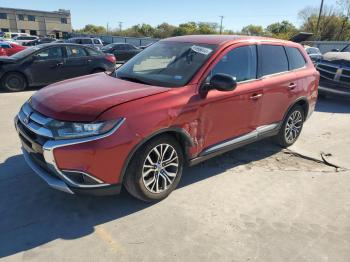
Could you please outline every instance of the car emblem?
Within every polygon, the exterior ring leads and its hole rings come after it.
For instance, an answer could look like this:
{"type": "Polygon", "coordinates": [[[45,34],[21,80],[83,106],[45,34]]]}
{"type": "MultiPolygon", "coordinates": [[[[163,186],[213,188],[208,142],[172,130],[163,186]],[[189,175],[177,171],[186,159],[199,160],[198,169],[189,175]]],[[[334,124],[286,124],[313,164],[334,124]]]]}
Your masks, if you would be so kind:
{"type": "Polygon", "coordinates": [[[31,114],[30,114],[26,116],[23,121],[26,125],[27,124],[29,123],[31,114]]]}

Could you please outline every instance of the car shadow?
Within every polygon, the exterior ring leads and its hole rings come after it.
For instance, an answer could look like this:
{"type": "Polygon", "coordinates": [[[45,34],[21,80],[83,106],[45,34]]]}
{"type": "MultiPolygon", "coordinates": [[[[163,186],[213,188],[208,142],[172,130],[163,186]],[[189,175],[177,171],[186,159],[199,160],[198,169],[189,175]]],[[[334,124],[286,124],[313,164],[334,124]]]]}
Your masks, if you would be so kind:
{"type": "MultiPolygon", "coordinates": [[[[5,162],[0,164],[0,258],[12,255],[20,252],[29,250],[57,239],[76,239],[93,233],[96,226],[110,221],[114,221],[154,205],[138,201],[132,197],[123,189],[119,196],[100,197],[73,195],[62,193],[49,188],[41,179],[36,176],[26,164],[21,154],[8,158],[5,162]]],[[[268,157],[280,151],[279,147],[273,145],[269,140],[264,140],[214,158],[191,168],[186,168],[178,188],[184,187],[220,174],[225,171],[248,163],[268,157]]]]}
{"type": "Polygon", "coordinates": [[[326,97],[319,97],[316,106],[315,110],[319,112],[339,113],[350,113],[350,99],[332,96],[328,96],[326,97]]]}

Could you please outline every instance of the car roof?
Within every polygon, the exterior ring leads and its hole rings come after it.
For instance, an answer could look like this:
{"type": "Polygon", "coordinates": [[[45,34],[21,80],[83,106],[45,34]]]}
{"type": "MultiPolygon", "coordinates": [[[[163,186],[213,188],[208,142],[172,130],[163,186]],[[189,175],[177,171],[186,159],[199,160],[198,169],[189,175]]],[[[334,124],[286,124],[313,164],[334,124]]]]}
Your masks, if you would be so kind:
{"type": "Polygon", "coordinates": [[[74,38],[70,38],[67,40],[72,39],[99,39],[101,38],[93,37],[72,37],[74,38]]]}
{"type": "Polygon", "coordinates": [[[221,45],[225,44],[229,42],[240,42],[244,41],[265,42],[275,42],[289,44],[293,43],[293,42],[277,39],[265,37],[252,36],[238,35],[188,35],[184,36],[181,36],[168,38],[161,41],[164,41],[188,42],[200,44],[208,44],[221,45]]]}
{"type": "Polygon", "coordinates": [[[46,43],[35,46],[41,48],[56,46],[72,46],[77,47],[86,48],[94,50],[99,51],[99,50],[94,49],[88,46],[80,45],[81,44],[69,43],[58,43],[52,42],[54,43],[46,43]]]}

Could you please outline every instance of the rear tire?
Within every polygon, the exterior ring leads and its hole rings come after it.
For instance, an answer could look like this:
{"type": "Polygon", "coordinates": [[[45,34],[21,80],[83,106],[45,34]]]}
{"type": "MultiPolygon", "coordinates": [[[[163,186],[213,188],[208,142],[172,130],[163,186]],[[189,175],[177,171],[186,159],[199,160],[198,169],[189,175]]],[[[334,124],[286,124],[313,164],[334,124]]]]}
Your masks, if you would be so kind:
{"type": "Polygon", "coordinates": [[[1,83],[3,88],[7,91],[13,92],[17,92],[25,90],[27,87],[27,82],[25,78],[22,74],[15,72],[10,72],[12,73],[7,73],[2,79],[1,83]]]}
{"type": "Polygon", "coordinates": [[[302,130],[303,124],[305,120],[305,113],[302,107],[298,105],[296,105],[289,111],[284,121],[278,134],[275,138],[275,141],[282,147],[288,147],[294,144],[298,138],[302,130]]]}
{"type": "Polygon", "coordinates": [[[154,138],[138,149],[132,158],[126,171],[126,176],[124,180],[124,186],[131,195],[145,202],[153,202],[162,200],[168,196],[177,186],[181,178],[184,162],[184,158],[182,149],[176,139],[169,135],[165,135],[154,138]]]}

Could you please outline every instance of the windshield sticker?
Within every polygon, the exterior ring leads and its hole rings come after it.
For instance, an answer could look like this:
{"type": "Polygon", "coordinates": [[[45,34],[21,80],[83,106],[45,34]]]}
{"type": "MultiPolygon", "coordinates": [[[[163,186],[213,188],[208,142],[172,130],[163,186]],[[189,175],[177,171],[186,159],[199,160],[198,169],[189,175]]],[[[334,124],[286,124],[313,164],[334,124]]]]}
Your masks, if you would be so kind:
{"type": "Polygon", "coordinates": [[[213,50],[209,48],[199,46],[193,45],[191,48],[191,50],[197,53],[199,53],[205,55],[209,55],[213,50]]]}

